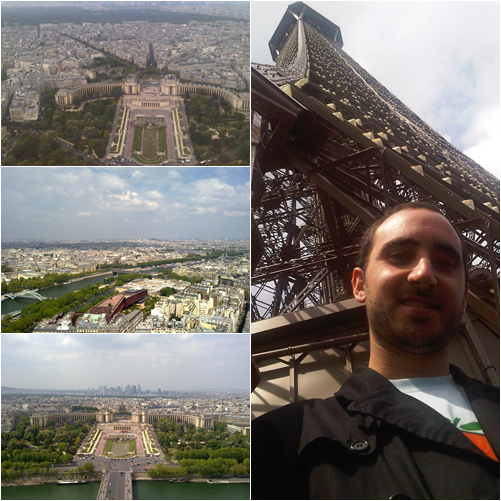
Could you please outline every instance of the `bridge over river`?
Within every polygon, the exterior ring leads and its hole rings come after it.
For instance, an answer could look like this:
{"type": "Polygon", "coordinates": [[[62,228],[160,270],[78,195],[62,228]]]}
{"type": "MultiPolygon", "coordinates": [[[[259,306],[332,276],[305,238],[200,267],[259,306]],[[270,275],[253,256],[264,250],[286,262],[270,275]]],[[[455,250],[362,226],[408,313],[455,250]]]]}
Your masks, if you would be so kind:
{"type": "Polygon", "coordinates": [[[23,292],[15,293],[7,293],[2,296],[13,300],[20,297],[24,297],[38,299],[36,300],[42,301],[46,299],[50,299],[51,298],[42,296],[35,291],[21,291],[23,292]]]}
{"type": "Polygon", "coordinates": [[[100,488],[96,500],[131,500],[133,499],[131,471],[106,471],[103,476],[100,488]]]}

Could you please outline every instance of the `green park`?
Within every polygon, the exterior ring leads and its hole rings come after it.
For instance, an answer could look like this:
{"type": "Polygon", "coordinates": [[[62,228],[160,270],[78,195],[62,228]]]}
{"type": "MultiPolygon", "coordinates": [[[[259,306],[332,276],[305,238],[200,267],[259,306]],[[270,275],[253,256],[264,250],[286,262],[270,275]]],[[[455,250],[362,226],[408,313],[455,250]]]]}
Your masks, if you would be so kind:
{"type": "Polygon", "coordinates": [[[132,157],[141,163],[154,164],[158,164],[163,162],[168,158],[165,121],[163,117],[156,117],[152,118],[144,117],[137,117],[135,125],[133,144],[133,153],[132,157]]]}
{"type": "Polygon", "coordinates": [[[81,107],[76,111],[65,111],[55,103],[55,91],[46,91],[43,118],[29,123],[6,122],[6,126],[10,136],[2,147],[7,149],[3,165],[18,166],[38,166],[71,165],[78,166],[93,165],[97,159],[105,156],[107,146],[115,115],[117,104],[118,89],[104,97],[96,93],[91,93],[83,98],[75,98],[75,104],[81,107]],[[11,148],[12,137],[17,139],[11,148]]]}
{"type": "Polygon", "coordinates": [[[166,459],[170,459],[171,465],[159,463],[147,471],[151,478],[195,476],[204,477],[233,475],[231,476],[248,476],[250,472],[250,451],[249,436],[238,433],[230,434],[225,423],[215,422],[212,430],[197,428],[192,424],[185,426],[175,423],[168,418],[163,418],[153,422],[153,428],[158,442],[166,459]]]}
{"type": "Polygon", "coordinates": [[[103,451],[103,455],[112,458],[125,458],[134,456],[137,454],[136,439],[125,438],[121,437],[112,437],[107,439],[103,451]]]}
{"type": "Polygon", "coordinates": [[[250,165],[250,124],[244,115],[232,109],[231,105],[221,100],[220,108],[215,105],[212,99],[201,94],[184,95],[185,107],[189,125],[189,133],[194,149],[196,157],[200,162],[205,161],[207,165],[250,165]]]}
{"type": "MultiPolygon", "coordinates": [[[[61,477],[67,475],[58,472],[57,465],[65,466],[73,460],[73,456],[82,442],[86,438],[95,419],[94,415],[88,418],[86,423],[78,421],[61,424],[50,420],[46,429],[39,426],[31,426],[29,417],[21,417],[20,421],[11,432],[2,432],[2,440],[1,461],[2,479],[13,479],[23,477],[27,478],[41,475],[61,477]],[[56,465],[55,470],[52,465],[56,465]]],[[[78,468],[82,471],[69,470],[68,475],[75,473],[90,474],[94,472],[94,466],[91,462],[78,468]]]]}

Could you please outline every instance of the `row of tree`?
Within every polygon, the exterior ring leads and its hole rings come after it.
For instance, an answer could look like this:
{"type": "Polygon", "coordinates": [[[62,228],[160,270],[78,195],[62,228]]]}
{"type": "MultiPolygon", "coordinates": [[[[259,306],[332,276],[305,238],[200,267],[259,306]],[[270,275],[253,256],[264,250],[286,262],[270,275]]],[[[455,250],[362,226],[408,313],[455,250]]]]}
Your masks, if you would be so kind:
{"type": "Polygon", "coordinates": [[[35,324],[44,318],[49,318],[59,313],[66,313],[70,311],[77,311],[84,304],[90,302],[90,307],[105,298],[114,294],[114,290],[107,286],[99,290],[99,282],[85,287],[75,292],[67,293],[56,299],[48,299],[41,302],[38,301],[24,308],[21,312],[21,318],[15,321],[11,321],[13,317],[6,315],[2,321],[2,332],[31,332],[35,324]]]}
{"type": "Polygon", "coordinates": [[[90,406],[86,406],[74,405],[76,406],[72,406],[72,411],[75,412],[80,412],[93,413],[98,411],[100,409],[97,407],[90,406]]]}
{"type": "Polygon", "coordinates": [[[141,278],[143,275],[140,273],[133,273],[129,274],[118,274],[115,280],[115,285],[117,286],[121,286],[128,282],[129,282],[135,279],[141,278]]]}
{"type": "Polygon", "coordinates": [[[68,281],[68,280],[97,273],[101,273],[106,270],[97,270],[92,273],[86,272],[74,274],[63,273],[59,274],[55,273],[48,273],[42,277],[38,277],[13,279],[8,282],[2,280],[1,287],[1,292],[2,294],[11,292],[16,293],[23,290],[40,289],[50,287],[57,284],[61,284],[68,281]]]}
{"type": "Polygon", "coordinates": [[[95,467],[93,463],[92,462],[88,462],[84,464],[84,465],[73,468],[68,471],[68,475],[91,475],[95,472],[95,467]]]}
{"type": "Polygon", "coordinates": [[[195,153],[200,160],[209,159],[208,165],[249,165],[250,157],[250,144],[249,140],[250,126],[244,115],[233,110],[229,104],[223,101],[221,102],[222,112],[212,99],[199,93],[190,95],[187,93],[184,98],[186,112],[190,121],[189,130],[195,153]],[[237,152],[225,153],[235,147],[239,147],[237,152]],[[211,129],[217,132],[218,138],[213,139],[214,133],[211,129]]]}
{"type": "Polygon", "coordinates": [[[188,459],[212,459],[216,458],[235,459],[240,462],[249,457],[249,444],[248,437],[244,437],[238,433],[230,435],[226,428],[226,424],[216,422],[212,431],[197,428],[192,424],[187,425],[177,424],[166,417],[153,423],[157,439],[166,454],[174,454],[175,460],[188,459]]]}
{"type": "Polygon", "coordinates": [[[22,417],[15,430],[2,433],[2,444],[1,461],[2,477],[13,478],[20,476],[23,472],[28,476],[42,472],[47,475],[49,467],[54,464],[71,462],[75,453],[82,442],[90,431],[90,425],[83,422],[59,424],[49,420],[47,429],[42,429],[38,426],[31,426],[28,417],[22,417]]]}
{"type": "MultiPolygon", "coordinates": [[[[222,256],[223,251],[212,249],[208,254],[204,255],[189,253],[186,257],[182,258],[158,260],[145,262],[141,262],[134,264],[113,263],[110,267],[120,269],[126,269],[138,267],[144,268],[148,267],[163,266],[161,265],[189,262],[193,261],[210,260],[216,259],[222,256]]],[[[245,254],[241,251],[227,251],[227,256],[240,256],[245,254]]],[[[169,269],[164,272],[169,274],[169,269]]]]}
{"type": "Polygon", "coordinates": [[[173,476],[181,477],[188,475],[192,475],[204,477],[220,477],[229,475],[236,476],[248,475],[250,472],[250,459],[248,458],[241,463],[234,459],[215,458],[206,460],[184,459],[180,461],[180,467],[169,467],[163,464],[158,464],[153,468],[148,470],[148,476],[155,478],[173,476]]]}
{"type": "Polygon", "coordinates": [[[234,459],[241,463],[246,458],[250,458],[250,449],[245,447],[225,447],[213,450],[207,447],[198,450],[194,449],[175,452],[175,459],[179,461],[183,459],[212,459],[217,458],[234,459]]]}
{"type": "MultiPolygon", "coordinates": [[[[5,165],[94,165],[93,161],[73,150],[86,151],[90,156],[94,151],[99,158],[105,155],[116,109],[116,94],[121,94],[121,87],[107,94],[111,99],[94,101],[86,103],[83,111],[69,112],[63,112],[55,101],[55,90],[46,91],[42,119],[28,123],[21,123],[7,122],[9,130],[30,128],[20,135],[12,149],[6,153],[5,165]],[[61,143],[56,139],[56,135],[73,145],[73,149],[69,146],[61,143]]],[[[78,107],[84,100],[102,98],[101,94],[94,92],[86,95],[82,98],[76,97],[74,103],[78,107]]]]}

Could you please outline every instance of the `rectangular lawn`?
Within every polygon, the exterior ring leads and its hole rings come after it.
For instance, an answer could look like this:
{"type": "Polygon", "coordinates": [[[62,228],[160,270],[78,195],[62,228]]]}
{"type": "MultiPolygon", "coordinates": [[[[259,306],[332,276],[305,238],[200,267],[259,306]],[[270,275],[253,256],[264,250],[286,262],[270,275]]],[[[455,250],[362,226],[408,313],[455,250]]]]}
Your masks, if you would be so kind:
{"type": "Polygon", "coordinates": [[[113,447],[114,441],[110,439],[107,439],[103,452],[111,452],[113,447]]]}
{"type": "Polygon", "coordinates": [[[143,147],[143,156],[146,158],[155,158],[157,155],[157,150],[156,129],[153,128],[151,129],[144,128],[143,132],[144,136],[143,147]]]}
{"type": "Polygon", "coordinates": [[[143,131],[142,127],[136,125],[135,128],[134,132],[133,147],[133,151],[140,151],[141,149],[142,135],[142,131],[143,131]]]}

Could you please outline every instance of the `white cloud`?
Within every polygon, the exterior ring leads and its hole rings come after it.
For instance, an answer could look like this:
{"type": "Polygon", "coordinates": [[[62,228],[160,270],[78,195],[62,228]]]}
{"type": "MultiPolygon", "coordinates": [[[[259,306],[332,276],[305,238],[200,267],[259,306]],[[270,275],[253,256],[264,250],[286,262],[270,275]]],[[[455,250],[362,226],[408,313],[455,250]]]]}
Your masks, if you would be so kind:
{"type": "Polygon", "coordinates": [[[78,344],[77,339],[78,338],[67,336],[65,336],[62,341],[61,344],[64,346],[74,346],[78,344]]]}
{"type": "Polygon", "coordinates": [[[194,210],[196,213],[201,214],[215,214],[219,211],[215,208],[211,207],[195,207],[194,210]]]}
{"type": "Polygon", "coordinates": [[[50,362],[64,363],[72,360],[77,360],[81,359],[81,353],[77,352],[69,353],[68,351],[63,353],[55,353],[49,354],[43,357],[41,361],[50,362]]]}
{"type": "Polygon", "coordinates": [[[105,188],[111,190],[122,190],[126,188],[128,183],[124,179],[117,175],[108,173],[98,173],[96,176],[96,180],[100,187],[105,188]]]}
{"type": "Polygon", "coordinates": [[[137,195],[134,193],[131,194],[130,191],[128,191],[124,194],[120,195],[109,195],[110,198],[116,198],[123,201],[127,201],[131,200],[134,195],[137,195]]]}
{"type": "Polygon", "coordinates": [[[155,190],[151,191],[147,191],[144,195],[148,198],[155,199],[161,199],[165,197],[159,192],[155,190]]]}
{"type": "MultiPolygon", "coordinates": [[[[500,75],[500,2],[318,2],[312,1],[307,4],[341,28],[344,43],[343,50],[434,129],[488,170],[495,170],[493,151],[494,139],[499,137],[499,128],[494,127],[482,134],[472,134],[479,127],[478,123],[486,120],[484,112],[486,108],[499,117],[500,75]]],[[[252,4],[252,61],[272,64],[267,44],[290,2],[258,2],[252,4]]]]}
{"type": "Polygon", "coordinates": [[[250,212],[246,211],[223,211],[223,215],[225,216],[232,217],[239,217],[237,218],[248,216],[250,212]]]}
{"type": "Polygon", "coordinates": [[[191,235],[195,237],[233,237],[237,231],[240,239],[242,225],[234,228],[236,213],[249,211],[249,169],[234,168],[222,171],[210,168],[203,169],[195,168],[173,169],[164,167],[139,169],[121,168],[115,169],[66,167],[62,168],[31,168],[10,170],[2,169],[2,203],[10,209],[2,211],[2,236],[7,239],[22,238],[86,239],[139,238],[154,236],[158,238],[179,238],[191,235]],[[203,215],[218,218],[218,228],[216,232],[209,225],[201,222],[203,215]],[[26,226],[26,221],[34,222],[44,218],[45,224],[26,226]],[[108,224],[96,226],[92,224],[97,216],[108,224]],[[232,225],[223,224],[225,216],[232,225]],[[132,185],[131,178],[136,171],[135,179],[132,185]]]}

